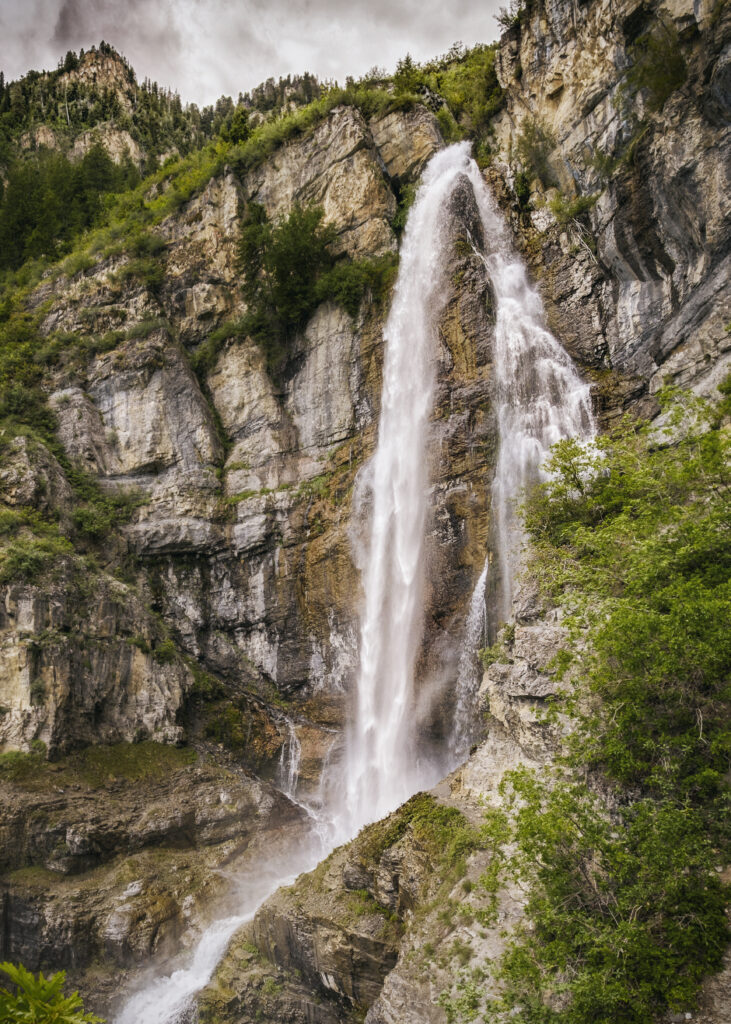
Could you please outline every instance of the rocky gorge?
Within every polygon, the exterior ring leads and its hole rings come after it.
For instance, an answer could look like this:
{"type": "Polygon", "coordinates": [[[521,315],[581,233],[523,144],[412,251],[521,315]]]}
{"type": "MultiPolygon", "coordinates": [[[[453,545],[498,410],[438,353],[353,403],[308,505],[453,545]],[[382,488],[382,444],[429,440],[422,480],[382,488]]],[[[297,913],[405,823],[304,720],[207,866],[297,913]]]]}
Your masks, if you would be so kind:
{"type": "MultiPolygon", "coordinates": [[[[0,751],[10,759],[0,776],[2,852],[0,958],[47,971],[64,968],[90,1008],[115,1019],[129,993],[184,966],[209,926],[230,912],[241,880],[310,840],[313,816],[329,803],[328,787],[345,762],[359,667],[362,552],[373,505],[366,476],[378,448],[387,324],[408,196],[458,124],[432,89],[380,112],[344,98],[255,163],[229,152],[188,191],[164,166],[140,187],[139,207],[154,212],[146,241],[100,237],[19,292],[18,305],[52,355],[42,369],[42,393],[54,420],[53,435],[3,426],[0,476],[3,508],[18,531],[37,531],[41,560],[26,572],[9,531],[0,610],[0,751]],[[256,203],[275,224],[297,207],[319,206],[334,233],[332,255],[343,262],[379,261],[393,272],[381,289],[371,284],[354,315],[333,298],[319,304],[273,373],[265,346],[237,328],[247,314],[237,242],[243,215],[256,203]],[[113,527],[101,531],[89,517],[114,503],[113,527]]],[[[559,609],[525,576],[516,588],[508,616],[498,614],[501,572],[488,574],[484,628],[471,653],[480,693],[470,692],[473,731],[463,757],[452,756],[470,602],[486,561],[497,567],[495,477],[501,441],[496,383],[498,296],[476,192],[461,179],[447,199],[439,272],[443,286],[435,319],[434,388],[423,453],[428,475],[420,636],[414,671],[420,755],[444,766],[442,781],[363,830],[250,914],[196,992],[200,1022],[444,1022],[502,1018],[488,1008],[502,984],[490,971],[525,914],[526,892],[500,868],[512,849],[495,822],[506,813],[505,774],[552,764],[570,727],[546,709],[566,684],[555,663],[570,634],[559,609]],[[475,648],[502,645],[481,676],[475,648]]],[[[731,14],[725,3],[536,0],[521,7],[493,52],[501,102],[479,139],[479,168],[541,297],[547,325],[590,388],[598,430],[612,430],[624,415],[658,417],[662,387],[673,384],[710,397],[729,371],[729,143],[731,14]],[[639,78],[643,41],[658,25],[668,76],[639,78]]],[[[728,969],[705,981],[693,1020],[721,1024],[728,1020],[728,969]]],[[[104,128],[97,137],[120,160],[119,136],[104,128]]],[[[128,81],[105,57],[103,74],[128,81]]]]}

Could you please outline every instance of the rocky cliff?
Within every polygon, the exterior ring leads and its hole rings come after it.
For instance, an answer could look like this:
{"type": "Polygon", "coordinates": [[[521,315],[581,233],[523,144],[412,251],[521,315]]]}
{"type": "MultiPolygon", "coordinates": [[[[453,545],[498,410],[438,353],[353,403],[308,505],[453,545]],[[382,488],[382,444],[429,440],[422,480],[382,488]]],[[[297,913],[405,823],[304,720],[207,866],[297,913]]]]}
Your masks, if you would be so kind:
{"type": "MultiPolygon", "coordinates": [[[[27,578],[6,574],[0,606],[0,749],[37,759],[3,777],[3,902],[0,957],[35,967],[68,966],[102,1009],[114,994],[109,976],[193,941],[223,888],[212,869],[284,841],[302,825],[302,812],[277,790],[292,728],[301,747],[300,791],[316,794],[323,763],[338,759],[355,667],[360,580],[355,553],[364,507],[357,474],[376,444],[387,295],[370,295],[353,317],[333,301],[320,306],[293,344],[283,373],[272,376],[260,345],[228,328],[245,314],[236,251],[240,216],[255,202],[276,220],[298,203],[321,205],[342,258],[371,259],[398,251],[398,204],[443,140],[437,117],[422,103],[376,115],[343,103],[250,168],[227,163],[156,223],[147,251],[101,243],[80,269],[67,263],[22,294],[23,309],[55,356],[44,370],[43,386],[55,418],[57,445],[26,431],[2,439],[2,499],[24,531],[38,519],[73,525],[81,481],[119,505],[107,534],[90,534],[27,578]],[[148,742],[195,745],[200,760],[171,766],[154,754],[144,771],[112,764],[92,777],[76,751],[91,744],[145,750],[148,742]]],[[[490,126],[491,157],[484,170],[541,289],[551,328],[592,382],[599,421],[607,425],[625,410],[655,413],[657,392],[667,380],[708,393],[726,372],[729,343],[729,8],[723,4],[534,0],[500,40],[496,66],[506,100],[490,126]],[[677,69],[669,84],[635,75],[639,39],[659,23],[677,69]]],[[[233,945],[201,1003],[202,1019],[395,1022],[450,1021],[453,979],[498,954],[523,905],[518,891],[481,885],[500,848],[477,838],[484,805],[500,807],[499,782],[509,768],[545,763],[556,741],[540,713],[555,684],[547,668],[560,643],[561,625],[524,594],[508,661],[493,663],[483,683],[488,738],[424,806],[398,813],[266,905],[233,945]],[[451,831],[465,830],[464,872],[451,878],[439,847],[443,811],[451,831]]],[[[423,733],[436,745],[450,729],[457,664],[470,595],[481,570],[490,534],[490,484],[498,441],[491,392],[493,309],[485,268],[470,244],[480,230],[468,195],[457,195],[451,215],[449,294],[440,325],[437,400],[430,439],[429,588],[419,669],[423,733]]],[[[142,203],[166,203],[175,186],[160,173],[142,203]]],[[[719,996],[706,1019],[722,1024],[719,996]]]]}

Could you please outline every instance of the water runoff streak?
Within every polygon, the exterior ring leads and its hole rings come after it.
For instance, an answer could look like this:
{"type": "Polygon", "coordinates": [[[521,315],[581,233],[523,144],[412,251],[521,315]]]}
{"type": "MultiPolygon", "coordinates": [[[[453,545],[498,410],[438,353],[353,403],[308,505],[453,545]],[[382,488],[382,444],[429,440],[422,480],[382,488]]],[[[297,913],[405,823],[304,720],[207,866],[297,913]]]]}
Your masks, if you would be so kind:
{"type": "MultiPolygon", "coordinates": [[[[480,254],[492,283],[497,305],[495,371],[500,450],[493,490],[496,553],[502,582],[501,615],[508,619],[520,529],[512,504],[523,487],[539,477],[541,463],[549,446],[561,437],[590,435],[592,428],[588,387],[580,381],[566,353],[543,326],[541,303],[512,247],[500,214],[464,142],[436,154],[427,167],[406,227],[391,310],[386,324],[382,398],[376,451],[362,473],[360,490],[368,520],[365,539],[356,555],[364,586],[355,717],[348,730],[344,765],[337,767],[337,784],[322,788],[329,795],[320,809],[307,808],[312,820],[312,844],[299,844],[280,864],[263,864],[243,880],[238,914],[214,923],[203,935],[186,968],[157,979],[131,997],[117,1017],[116,1024],[171,1024],[185,1020],[196,993],[208,982],[234,931],[251,917],[268,895],[325,856],[333,847],[351,838],[363,825],[392,811],[413,793],[436,783],[440,767],[421,758],[415,714],[415,670],[423,633],[425,538],[429,498],[427,443],[433,400],[438,318],[447,298],[445,279],[448,201],[458,183],[469,180],[481,215],[488,251],[480,254]]],[[[465,662],[459,673],[469,679],[458,696],[457,733],[444,757],[453,768],[464,756],[469,737],[470,704],[478,676],[465,662]]],[[[473,597],[467,624],[468,641],[474,649],[484,634],[486,563],[473,597]]],[[[282,751],[280,785],[294,798],[299,749],[293,728],[282,751]]]]}

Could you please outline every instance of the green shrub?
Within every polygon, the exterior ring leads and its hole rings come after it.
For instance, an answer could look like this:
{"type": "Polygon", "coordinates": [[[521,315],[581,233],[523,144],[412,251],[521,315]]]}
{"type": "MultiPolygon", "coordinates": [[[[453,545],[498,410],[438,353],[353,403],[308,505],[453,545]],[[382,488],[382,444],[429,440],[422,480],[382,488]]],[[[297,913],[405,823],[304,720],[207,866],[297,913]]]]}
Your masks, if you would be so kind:
{"type": "Polygon", "coordinates": [[[163,237],[152,232],[147,231],[137,230],[130,241],[130,250],[136,257],[152,257],[159,256],[167,248],[167,242],[163,237]]]}
{"type": "Polygon", "coordinates": [[[245,336],[246,332],[245,323],[241,322],[228,321],[212,332],[205,341],[195,351],[191,357],[191,364],[194,371],[202,380],[214,369],[220,352],[226,342],[232,338],[245,336]]]}
{"type": "Polygon", "coordinates": [[[478,45],[469,50],[454,47],[442,60],[425,66],[427,71],[426,84],[445,99],[451,113],[461,126],[458,136],[453,127],[439,111],[437,115],[446,140],[461,138],[463,128],[471,137],[480,138],[488,131],[491,121],[504,104],[504,93],[498,81],[495,66],[497,46],[493,45],[478,45]]]}
{"type": "Polygon", "coordinates": [[[552,477],[528,501],[525,520],[533,542],[532,567],[545,593],[568,609],[569,650],[579,698],[566,699],[564,709],[576,722],[567,744],[565,764],[543,779],[526,771],[515,773],[517,869],[531,891],[526,911],[532,926],[516,939],[503,962],[504,1002],[518,1022],[589,1024],[598,1021],[644,1024],[666,1013],[691,1008],[704,975],[720,968],[729,933],[724,911],[728,893],[715,868],[726,860],[728,799],[730,639],[729,438],[723,422],[731,404],[727,393],[717,406],[675,394],[665,438],[649,426],[627,421],[589,446],[570,439],[555,446],[548,467],[552,477]],[[599,775],[611,797],[601,800],[583,780],[599,775]]]}
{"type": "Polygon", "coordinates": [[[630,51],[633,62],[626,75],[626,84],[631,92],[645,91],[647,95],[647,103],[650,110],[657,111],[661,110],[668,98],[683,85],[687,77],[687,67],[681,51],[678,33],[672,20],[665,16],[658,16],[651,30],[640,37],[633,45],[630,51]]]}
{"type": "Polygon", "coordinates": [[[417,185],[410,183],[406,183],[399,188],[397,195],[398,202],[397,211],[391,223],[393,229],[396,234],[400,236],[404,230],[410,209],[416,197],[417,185]]]}
{"type": "Polygon", "coordinates": [[[341,306],[352,318],[356,318],[365,297],[369,294],[376,301],[381,301],[387,297],[394,282],[397,270],[398,258],[395,254],[387,254],[380,257],[355,261],[351,260],[342,260],[318,279],[315,286],[315,296],[318,302],[331,301],[341,306]]]}
{"type": "Polygon", "coordinates": [[[494,16],[500,26],[504,30],[509,30],[522,24],[528,14],[529,4],[529,0],[510,0],[509,6],[501,6],[497,15],[494,16]]]}
{"type": "Polygon", "coordinates": [[[8,751],[0,754],[0,778],[4,778],[10,781],[18,781],[35,776],[45,763],[45,753],[37,750],[31,750],[30,752],[8,751]]]}
{"type": "Polygon", "coordinates": [[[8,1024],[103,1024],[103,1019],[84,1011],[82,1000],[76,992],[67,997],[63,995],[65,972],[61,971],[47,978],[41,973],[36,976],[20,965],[14,965],[6,962],[0,964],[0,970],[9,978],[14,990],[0,987],[0,1019],[8,1024]]]}
{"type": "Polygon", "coordinates": [[[170,664],[176,660],[177,654],[177,650],[172,639],[166,638],[157,643],[153,651],[153,656],[155,660],[161,664],[170,664]]]}
{"type": "Polygon", "coordinates": [[[151,317],[130,326],[124,333],[124,337],[129,339],[146,338],[151,334],[160,330],[169,330],[170,325],[167,319],[163,317],[151,317]]]}
{"type": "Polygon", "coordinates": [[[41,537],[22,535],[0,550],[0,583],[23,581],[34,582],[54,568],[62,558],[73,554],[73,545],[64,537],[41,537]]]}
{"type": "Polygon", "coordinates": [[[226,325],[213,335],[194,358],[196,369],[211,367],[221,344],[233,334],[249,335],[263,348],[270,374],[276,378],[286,364],[292,339],[303,328],[321,302],[333,301],[341,305],[354,318],[364,297],[368,292],[379,297],[387,291],[393,280],[395,259],[390,256],[356,262],[342,258],[337,264],[329,248],[336,237],[334,227],[323,223],[324,211],[319,207],[303,207],[296,202],[288,216],[276,225],[269,220],[263,207],[250,202],[241,230],[238,257],[243,279],[243,292],[249,312],[237,325],[226,325]]]}
{"type": "Polygon", "coordinates": [[[115,275],[116,280],[123,283],[133,280],[137,280],[152,292],[156,294],[163,284],[165,275],[164,267],[160,261],[153,257],[146,256],[133,259],[124,265],[115,275]]]}
{"type": "Polygon", "coordinates": [[[555,136],[544,122],[528,116],[521,122],[521,130],[516,139],[516,151],[525,171],[533,178],[538,178],[545,187],[556,185],[557,181],[549,162],[549,155],[556,145],[555,136]]]}
{"type": "Polygon", "coordinates": [[[520,171],[516,173],[514,180],[514,189],[519,208],[523,211],[528,210],[530,203],[530,198],[531,192],[529,175],[524,171],[520,171]]]}
{"type": "Polygon", "coordinates": [[[459,141],[463,137],[463,133],[449,108],[441,106],[437,112],[436,116],[444,141],[449,144],[459,141]]]}
{"type": "Polygon", "coordinates": [[[565,227],[585,214],[597,203],[598,194],[578,196],[571,200],[560,193],[549,202],[549,207],[560,227],[565,227]]]}

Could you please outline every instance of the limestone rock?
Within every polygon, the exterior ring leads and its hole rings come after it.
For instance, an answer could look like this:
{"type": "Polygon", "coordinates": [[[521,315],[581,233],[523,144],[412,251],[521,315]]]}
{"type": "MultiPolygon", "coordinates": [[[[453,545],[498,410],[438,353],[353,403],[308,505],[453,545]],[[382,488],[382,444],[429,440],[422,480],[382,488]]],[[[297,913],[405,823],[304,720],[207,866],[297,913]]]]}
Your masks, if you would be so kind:
{"type": "Polygon", "coordinates": [[[22,435],[12,439],[3,455],[3,461],[0,467],[0,490],[4,502],[16,508],[31,507],[46,513],[67,514],[72,498],[72,493],[63,471],[56,458],[41,444],[22,435]]]}
{"type": "Polygon", "coordinates": [[[275,219],[285,214],[294,202],[321,204],[325,212],[325,219],[337,228],[340,248],[352,256],[379,255],[396,249],[396,242],[389,223],[396,211],[395,197],[383,179],[379,158],[366,124],[358,111],[349,107],[337,107],[310,137],[296,145],[288,145],[277,151],[267,163],[248,174],[244,186],[248,197],[265,206],[269,216],[275,219]]]}
{"type": "Polygon", "coordinates": [[[144,737],[174,742],[182,738],[182,729],[175,717],[192,682],[190,670],[177,659],[167,662],[154,656],[160,628],[135,591],[109,576],[83,580],[70,568],[65,578],[41,585],[15,584],[4,587],[0,607],[0,744],[3,749],[27,749],[33,740],[42,740],[52,754],[84,743],[130,741],[144,737]]]}
{"type": "Polygon", "coordinates": [[[211,917],[235,896],[221,869],[244,871],[286,842],[296,842],[304,824],[302,812],[279,793],[239,769],[223,767],[212,759],[190,763],[190,758],[165,756],[165,749],[145,744],[131,748],[132,757],[117,747],[101,758],[79,756],[41,767],[13,782],[0,780],[0,832],[3,853],[0,868],[0,919],[3,925],[3,955],[36,971],[50,963],[68,970],[71,982],[96,1009],[106,1013],[119,1000],[121,983],[131,971],[148,963],[151,957],[172,957],[195,941],[211,917]],[[110,967],[106,974],[97,967],[101,959],[110,967]]]}
{"type": "Polygon", "coordinates": [[[374,141],[389,177],[399,185],[416,181],[427,162],[444,144],[436,119],[425,107],[419,105],[409,112],[394,111],[380,118],[372,118],[368,124],[374,141]]]}
{"type": "Polygon", "coordinates": [[[143,166],[145,157],[144,152],[128,131],[117,128],[111,123],[96,125],[93,129],[81,133],[75,140],[69,154],[70,160],[81,160],[94,145],[101,144],[114,163],[120,164],[128,157],[138,168],[143,166]]]}

